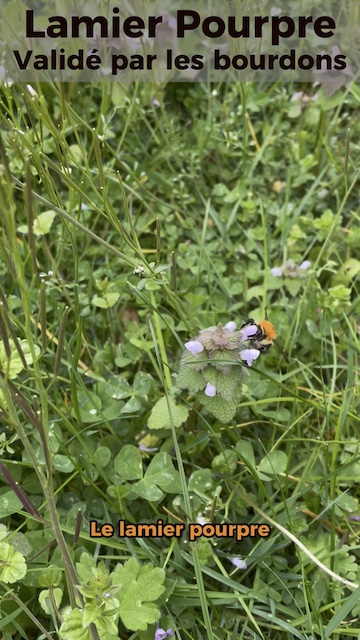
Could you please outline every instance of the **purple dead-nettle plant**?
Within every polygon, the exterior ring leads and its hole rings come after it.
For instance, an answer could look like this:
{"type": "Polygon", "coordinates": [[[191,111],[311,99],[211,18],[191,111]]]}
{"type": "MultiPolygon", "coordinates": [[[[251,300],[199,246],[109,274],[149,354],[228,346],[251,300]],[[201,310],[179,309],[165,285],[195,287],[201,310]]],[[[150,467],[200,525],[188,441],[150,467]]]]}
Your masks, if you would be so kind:
{"type": "Polygon", "coordinates": [[[280,267],[273,267],[271,270],[272,275],[276,277],[286,277],[294,279],[301,279],[306,276],[306,272],[309,268],[311,266],[311,262],[307,260],[303,261],[299,266],[291,259],[286,262],[280,267]]]}
{"type": "Polygon", "coordinates": [[[248,374],[247,368],[259,357],[260,351],[251,347],[248,340],[257,333],[258,328],[255,324],[246,325],[243,329],[236,330],[236,322],[230,321],[224,327],[221,323],[200,331],[199,335],[185,343],[185,350],[182,356],[176,386],[181,389],[186,389],[195,394],[202,404],[222,422],[227,422],[232,419],[243,394],[243,384],[248,374]]]}
{"type": "Polygon", "coordinates": [[[326,97],[330,97],[343,86],[350,82],[350,81],[354,76],[352,69],[348,66],[348,55],[343,55],[337,45],[332,46],[332,54],[323,59],[321,65],[321,69],[314,71],[313,73],[315,81],[315,85],[319,83],[323,90],[326,97]]]}

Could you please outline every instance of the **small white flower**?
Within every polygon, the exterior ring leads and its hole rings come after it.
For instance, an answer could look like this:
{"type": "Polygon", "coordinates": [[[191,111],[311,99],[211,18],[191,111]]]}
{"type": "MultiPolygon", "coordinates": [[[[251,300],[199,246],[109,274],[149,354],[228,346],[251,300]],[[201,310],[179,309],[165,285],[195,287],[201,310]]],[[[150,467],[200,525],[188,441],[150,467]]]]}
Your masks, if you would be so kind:
{"type": "Polygon", "coordinates": [[[306,260],[302,262],[300,266],[300,269],[304,270],[308,269],[311,265],[311,262],[307,260],[306,260]]]}
{"type": "Polygon", "coordinates": [[[184,344],[184,347],[194,355],[201,352],[205,349],[204,348],[201,342],[195,340],[192,340],[184,344]]]}
{"type": "Polygon", "coordinates": [[[271,271],[272,275],[276,277],[281,277],[282,275],[282,268],[280,267],[274,267],[276,268],[272,268],[271,271]]]}
{"type": "Polygon", "coordinates": [[[206,396],[213,397],[216,395],[216,388],[215,386],[210,384],[208,382],[204,392],[206,396]]]}
{"type": "Polygon", "coordinates": [[[260,351],[257,349],[246,349],[240,352],[240,358],[246,362],[248,366],[251,366],[253,361],[257,359],[260,355],[260,351]]]}
{"type": "Polygon", "coordinates": [[[140,275],[144,273],[145,271],[145,267],[141,265],[140,265],[134,269],[133,273],[136,274],[140,275]]]}
{"type": "Polygon", "coordinates": [[[38,94],[34,88],[29,84],[26,85],[29,92],[32,97],[34,97],[38,96],[38,94]]]}
{"type": "Polygon", "coordinates": [[[230,331],[234,331],[236,328],[236,323],[233,321],[231,321],[225,324],[225,328],[230,331]]]}

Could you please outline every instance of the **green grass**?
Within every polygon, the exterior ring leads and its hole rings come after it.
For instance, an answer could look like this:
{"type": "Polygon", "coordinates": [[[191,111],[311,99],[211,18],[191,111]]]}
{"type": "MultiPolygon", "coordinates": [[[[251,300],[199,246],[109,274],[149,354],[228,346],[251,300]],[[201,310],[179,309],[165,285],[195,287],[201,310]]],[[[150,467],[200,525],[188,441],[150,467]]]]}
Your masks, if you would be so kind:
{"type": "Polygon", "coordinates": [[[135,85],[35,84],[36,95],[20,84],[1,90],[1,174],[0,178],[1,558],[14,568],[11,580],[5,564],[0,565],[2,638],[155,638],[150,614],[135,608],[136,620],[150,615],[148,628],[129,631],[116,576],[129,557],[163,570],[165,592],[153,598],[161,629],[173,628],[175,639],[359,639],[359,88],[355,84],[328,98],[322,92],[303,106],[291,96],[301,90],[314,97],[312,85],[202,84],[135,85]],[[184,343],[198,335],[200,329],[234,320],[238,328],[250,316],[260,321],[268,313],[288,362],[275,347],[252,365],[235,418],[227,423],[218,422],[193,395],[174,387],[184,343]],[[266,523],[271,527],[271,536],[237,541],[232,539],[89,538],[89,522],[195,522],[199,515],[214,523],[266,523]],[[67,608],[83,610],[85,630],[63,631],[67,608]],[[270,269],[310,260],[308,269],[276,278],[270,269]],[[10,559],[7,543],[26,557],[26,568],[18,554],[10,559]],[[230,558],[242,557],[248,568],[236,569],[230,558]],[[139,452],[140,441],[157,451],[139,452]],[[91,569],[84,551],[98,564],[91,569]],[[156,414],[162,396],[168,403],[156,414]]]}

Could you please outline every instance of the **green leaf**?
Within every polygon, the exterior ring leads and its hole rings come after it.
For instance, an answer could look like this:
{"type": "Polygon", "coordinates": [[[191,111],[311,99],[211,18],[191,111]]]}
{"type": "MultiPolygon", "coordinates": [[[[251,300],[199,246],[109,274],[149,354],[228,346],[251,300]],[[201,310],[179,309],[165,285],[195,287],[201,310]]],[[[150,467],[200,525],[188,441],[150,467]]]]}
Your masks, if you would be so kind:
{"type": "Polygon", "coordinates": [[[130,558],[124,565],[118,564],[112,576],[114,585],[120,587],[120,616],[124,625],[131,630],[146,630],[149,624],[153,624],[159,619],[160,615],[159,611],[153,601],[159,598],[164,591],[164,585],[165,573],[163,569],[159,568],[154,568],[150,563],[141,567],[134,558],[130,558]]]}
{"type": "MultiPolygon", "coordinates": [[[[83,392],[85,391],[78,391],[78,401],[80,413],[81,418],[84,423],[89,423],[98,422],[101,417],[99,412],[101,409],[102,404],[101,400],[97,394],[91,391],[83,392]]],[[[75,415],[74,410],[72,415],[76,416],[75,415]]]]}
{"type": "Polygon", "coordinates": [[[207,367],[207,359],[202,352],[194,355],[188,351],[184,351],[181,358],[179,366],[179,372],[176,381],[176,386],[180,389],[187,389],[195,393],[200,390],[204,390],[206,386],[206,382],[203,376],[202,371],[207,367]]]}
{"type": "Polygon", "coordinates": [[[227,449],[213,458],[212,463],[212,468],[217,471],[224,473],[232,474],[236,470],[237,462],[238,458],[236,452],[233,450],[227,449]]]}
{"type": "Polygon", "coordinates": [[[121,414],[130,414],[139,412],[142,406],[140,398],[136,397],[137,396],[132,396],[125,404],[122,408],[121,410],[121,414]]]}
{"type": "MultiPolygon", "coordinates": [[[[51,599],[50,590],[46,589],[41,591],[38,598],[40,605],[45,613],[48,615],[54,613],[51,599]]],[[[61,604],[63,595],[62,589],[58,588],[54,588],[52,591],[53,595],[57,608],[59,608],[61,604]]]]}
{"type": "MultiPolygon", "coordinates": [[[[148,425],[150,429],[171,428],[171,423],[168,406],[167,398],[165,397],[160,398],[154,406],[148,420],[148,425]]],[[[187,420],[189,413],[188,409],[182,405],[177,405],[173,399],[170,396],[168,399],[170,407],[172,419],[176,428],[178,427],[187,420]]]]}
{"type": "Polygon", "coordinates": [[[88,626],[96,621],[100,616],[102,612],[100,608],[94,603],[87,603],[85,606],[83,614],[83,624],[84,626],[88,626]]]}
{"type": "Polygon", "coordinates": [[[230,422],[234,416],[236,412],[239,400],[236,398],[231,401],[226,400],[220,396],[210,397],[206,396],[204,393],[199,394],[199,399],[207,410],[213,414],[219,421],[226,424],[230,422]]]}
{"type": "Polygon", "coordinates": [[[126,480],[136,480],[142,478],[143,475],[142,460],[141,454],[138,448],[132,445],[125,445],[116,457],[114,461],[114,468],[120,476],[126,480]]]}
{"type": "Polygon", "coordinates": [[[51,423],[49,427],[49,434],[48,432],[49,442],[50,448],[52,453],[56,453],[60,447],[61,445],[62,437],[62,433],[61,429],[59,425],[54,423],[51,423]]]}
{"type": "Polygon", "coordinates": [[[288,460],[287,455],[281,451],[272,451],[265,456],[260,462],[258,468],[259,471],[266,474],[276,474],[283,473],[287,470],[288,460]]]}
{"type": "Polygon", "coordinates": [[[145,290],[154,291],[158,290],[161,288],[157,281],[149,279],[145,281],[145,290]]]}
{"type": "Polygon", "coordinates": [[[106,467],[108,464],[111,458],[111,452],[109,448],[104,446],[101,446],[95,451],[94,456],[94,460],[97,465],[102,468],[106,467]]]}
{"type": "Polygon", "coordinates": [[[261,285],[256,285],[254,286],[249,288],[246,292],[246,300],[248,303],[251,299],[256,298],[260,299],[263,294],[263,286],[261,285]]]}
{"type": "Polygon", "coordinates": [[[149,482],[155,484],[165,491],[170,484],[174,482],[180,482],[180,477],[178,472],[175,468],[169,454],[165,452],[159,452],[153,457],[145,474],[144,479],[149,482]]]}
{"type": "Polygon", "coordinates": [[[202,564],[206,564],[211,557],[213,557],[213,547],[211,543],[207,540],[203,538],[200,538],[197,542],[196,549],[199,556],[200,563],[202,564]]]}
{"type": "Polygon", "coordinates": [[[303,286],[301,280],[292,279],[290,278],[286,278],[285,281],[285,285],[291,295],[294,297],[298,295],[300,290],[303,286]]]}
{"type": "Polygon", "coordinates": [[[113,616],[115,614],[117,618],[118,606],[116,611],[112,615],[107,612],[104,612],[97,620],[95,624],[101,640],[118,640],[119,636],[118,631],[118,624],[114,621],[113,616]]]}
{"type": "MultiPolygon", "coordinates": [[[[13,379],[23,370],[24,366],[17,349],[13,340],[9,339],[10,356],[8,359],[3,341],[0,341],[0,369],[5,372],[8,378],[13,379]]],[[[28,342],[25,340],[20,340],[19,344],[27,365],[32,365],[33,359],[28,342]]],[[[34,349],[36,359],[40,353],[40,348],[35,345],[34,349]]]]}
{"type": "Polygon", "coordinates": [[[37,216],[33,223],[33,231],[36,236],[42,236],[47,234],[50,230],[56,216],[56,212],[51,210],[47,210],[37,216]]]}
{"type": "Polygon", "coordinates": [[[31,544],[29,542],[26,535],[20,532],[14,532],[16,533],[11,532],[11,537],[9,541],[16,551],[18,551],[26,557],[30,555],[33,549],[31,544]]]}
{"type": "Polygon", "coordinates": [[[179,371],[178,375],[176,379],[176,384],[177,388],[182,389],[187,389],[195,393],[202,390],[206,387],[206,382],[202,372],[191,368],[190,366],[183,366],[179,371]]]}
{"type": "Polygon", "coordinates": [[[253,448],[251,443],[245,440],[241,440],[236,443],[235,449],[239,452],[239,453],[244,460],[248,461],[250,465],[254,468],[256,463],[253,448]]]}
{"type": "Polygon", "coordinates": [[[76,563],[76,567],[78,575],[83,583],[87,583],[86,582],[90,581],[95,572],[96,568],[96,563],[93,557],[87,552],[83,552],[80,557],[80,562],[76,563]]]}
{"type": "Polygon", "coordinates": [[[202,493],[206,493],[210,491],[213,487],[213,480],[211,472],[208,468],[203,470],[197,470],[192,473],[189,479],[189,491],[192,491],[202,493]]]}
{"type": "Polygon", "coordinates": [[[10,490],[0,495],[0,518],[5,518],[14,513],[21,511],[23,507],[22,503],[12,490],[10,490]]]}
{"type": "Polygon", "coordinates": [[[78,609],[72,609],[66,616],[60,628],[60,634],[61,640],[91,640],[92,636],[89,628],[83,626],[83,617],[82,612],[78,609]]]}
{"type": "Polygon", "coordinates": [[[99,393],[105,393],[109,397],[115,400],[122,400],[131,396],[133,392],[131,387],[128,381],[124,377],[120,376],[113,376],[105,383],[99,383],[99,393]]]}
{"type": "Polygon", "coordinates": [[[355,258],[350,258],[344,262],[339,270],[333,280],[335,284],[339,284],[350,285],[351,281],[359,276],[360,272],[360,260],[356,260],[355,258]]]}
{"type": "Polygon", "coordinates": [[[105,418],[109,421],[117,420],[125,403],[122,401],[109,401],[106,403],[104,403],[104,407],[102,413],[104,417],[105,418]]]}
{"type": "Polygon", "coordinates": [[[72,462],[67,455],[56,454],[53,459],[53,465],[55,469],[64,473],[70,473],[74,470],[74,466],[72,462]]]}
{"type": "Polygon", "coordinates": [[[133,393],[141,397],[143,397],[147,395],[151,388],[152,381],[152,377],[148,374],[140,371],[135,374],[133,385],[133,393]]]}
{"type": "Polygon", "coordinates": [[[153,483],[148,480],[142,479],[132,485],[132,488],[138,495],[146,500],[153,502],[160,500],[163,496],[163,493],[159,487],[153,483]]]}
{"type": "Polygon", "coordinates": [[[0,523],[0,542],[6,538],[9,534],[10,533],[7,528],[5,524],[0,523]]]}
{"type": "Polygon", "coordinates": [[[225,400],[232,401],[236,400],[240,401],[242,394],[242,385],[244,377],[245,367],[237,366],[224,372],[217,370],[212,367],[208,367],[203,373],[204,379],[212,384],[216,387],[216,397],[220,396],[225,400]]]}
{"type": "Polygon", "coordinates": [[[120,295],[119,293],[111,292],[104,292],[101,297],[97,295],[94,296],[92,300],[92,304],[97,307],[101,308],[108,309],[112,307],[116,304],[119,299],[120,295]]]}
{"type": "Polygon", "coordinates": [[[0,580],[6,583],[12,583],[17,582],[23,578],[26,574],[27,568],[26,562],[24,557],[19,551],[15,551],[14,547],[6,543],[1,543],[0,548],[0,580]]]}
{"type": "Polygon", "coordinates": [[[116,366],[120,368],[124,368],[128,366],[131,362],[132,364],[132,359],[121,355],[120,355],[115,358],[115,362],[116,366]]]}
{"type": "Polygon", "coordinates": [[[62,579],[62,572],[58,566],[54,565],[50,565],[43,568],[41,572],[38,577],[39,586],[43,587],[56,586],[60,584],[62,579]]]}

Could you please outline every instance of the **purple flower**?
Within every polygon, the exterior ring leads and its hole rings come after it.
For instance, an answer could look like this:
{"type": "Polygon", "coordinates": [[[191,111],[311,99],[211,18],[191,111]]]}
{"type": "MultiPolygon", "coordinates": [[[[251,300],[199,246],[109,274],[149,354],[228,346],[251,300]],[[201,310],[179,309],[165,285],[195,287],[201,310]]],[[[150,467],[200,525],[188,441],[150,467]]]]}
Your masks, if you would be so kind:
{"type": "Polygon", "coordinates": [[[247,569],[247,565],[246,562],[239,557],[231,557],[233,558],[229,558],[230,562],[237,568],[239,568],[243,570],[247,569]]]}
{"type": "Polygon", "coordinates": [[[233,321],[231,321],[226,324],[225,325],[225,329],[227,329],[229,331],[234,331],[236,328],[236,323],[233,321]]]}
{"type": "Polygon", "coordinates": [[[258,327],[255,325],[249,325],[240,331],[242,331],[242,339],[243,341],[256,334],[258,330],[258,327]]]}
{"type": "Polygon", "coordinates": [[[160,628],[158,628],[155,633],[154,640],[165,640],[168,636],[172,636],[173,634],[173,630],[170,628],[165,631],[164,629],[160,628]]]}
{"type": "Polygon", "coordinates": [[[253,361],[257,359],[260,355],[260,351],[257,349],[246,349],[240,352],[240,358],[246,362],[248,366],[251,366],[253,361]]]}
{"type": "Polygon", "coordinates": [[[213,397],[216,395],[216,387],[213,385],[209,383],[208,382],[204,392],[206,396],[213,397]]]}
{"type": "Polygon", "coordinates": [[[304,270],[308,269],[311,265],[311,262],[307,260],[306,260],[302,262],[299,268],[303,270],[304,270]]]}
{"type": "Polygon", "coordinates": [[[276,268],[272,268],[271,271],[272,275],[276,277],[281,277],[282,275],[282,268],[280,267],[274,267],[276,268]]]}
{"type": "Polygon", "coordinates": [[[192,353],[194,355],[203,351],[204,349],[202,343],[196,340],[192,340],[184,344],[186,349],[192,353]]]}

